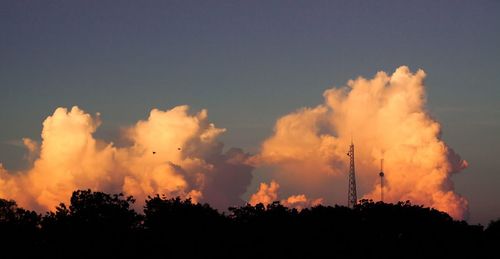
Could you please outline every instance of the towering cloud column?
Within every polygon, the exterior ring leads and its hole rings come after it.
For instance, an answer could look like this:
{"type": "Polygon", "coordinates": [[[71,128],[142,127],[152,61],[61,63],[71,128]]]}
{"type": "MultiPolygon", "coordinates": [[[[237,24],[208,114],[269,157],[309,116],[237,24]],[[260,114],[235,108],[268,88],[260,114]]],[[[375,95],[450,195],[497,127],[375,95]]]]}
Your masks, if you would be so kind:
{"type": "Polygon", "coordinates": [[[248,155],[237,149],[231,149],[223,154],[223,144],[217,141],[217,137],[225,131],[208,121],[206,109],[192,116],[188,112],[188,106],[179,106],[166,111],[153,109],[148,119],[137,123],[125,131],[125,137],[130,141],[130,145],[119,148],[110,143],[95,139],[93,135],[100,124],[99,114],[93,117],[76,106],[71,109],[59,108],[44,121],[41,146],[29,139],[23,140],[30,153],[29,158],[34,160],[33,167],[23,172],[8,172],[0,165],[0,198],[16,199],[21,206],[42,211],[54,209],[60,202],[67,202],[74,190],[90,188],[94,190],[132,195],[137,199],[137,209],[141,208],[147,196],[159,194],[169,197],[180,196],[184,198],[190,197],[195,201],[206,201],[221,209],[244,203],[239,197],[246,191],[246,187],[250,183],[252,167],[245,164],[248,155]]]}
{"type": "Polygon", "coordinates": [[[364,194],[363,198],[378,200],[380,196],[378,173],[380,158],[384,158],[385,173],[384,200],[390,202],[408,200],[444,211],[459,219],[466,218],[468,210],[467,200],[456,193],[451,179],[452,175],[467,167],[467,162],[460,157],[440,139],[440,125],[428,113],[425,108],[425,90],[423,82],[426,74],[421,69],[412,74],[407,66],[401,66],[391,76],[381,71],[371,79],[359,78],[348,81],[347,86],[326,90],[323,95],[326,102],[313,108],[304,108],[284,116],[276,122],[274,134],[263,142],[260,153],[250,160],[256,165],[268,168],[268,172],[279,182],[281,187],[291,193],[298,192],[320,196],[331,202],[345,203],[347,195],[347,161],[346,152],[352,136],[356,145],[357,154],[356,163],[359,193],[364,194]]]}

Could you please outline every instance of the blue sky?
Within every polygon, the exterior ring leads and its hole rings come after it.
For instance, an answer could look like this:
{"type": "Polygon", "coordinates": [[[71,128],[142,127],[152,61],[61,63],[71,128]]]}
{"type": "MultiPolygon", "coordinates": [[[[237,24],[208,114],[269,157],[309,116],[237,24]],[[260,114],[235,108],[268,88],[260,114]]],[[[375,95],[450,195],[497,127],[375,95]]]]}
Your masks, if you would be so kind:
{"type": "Polygon", "coordinates": [[[227,147],[241,147],[250,152],[256,152],[261,142],[271,134],[275,120],[285,114],[304,106],[314,106],[322,102],[322,92],[327,88],[344,85],[346,81],[360,75],[370,77],[381,70],[391,73],[400,65],[407,65],[414,71],[421,67],[428,75],[426,80],[429,112],[442,124],[444,140],[470,163],[470,167],[454,177],[457,191],[469,198],[471,209],[471,222],[484,222],[500,216],[500,204],[496,198],[500,196],[500,160],[497,156],[500,145],[500,18],[500,1],[491,1],[23,1],[5,0],[0,3],[0,161],[8,168],[22,168],[24,150],[11,142],[24,137],[39,139],[41,123],[57,107],[78,105],[90,113],[101,112],[104,123],[97,134],[100,138],[114,138],[120,127],[145,118],[152,107],[165,109],[188,103],[194,110],[208,108],[210,121],[228,130],[221,139],[227,147]]]}

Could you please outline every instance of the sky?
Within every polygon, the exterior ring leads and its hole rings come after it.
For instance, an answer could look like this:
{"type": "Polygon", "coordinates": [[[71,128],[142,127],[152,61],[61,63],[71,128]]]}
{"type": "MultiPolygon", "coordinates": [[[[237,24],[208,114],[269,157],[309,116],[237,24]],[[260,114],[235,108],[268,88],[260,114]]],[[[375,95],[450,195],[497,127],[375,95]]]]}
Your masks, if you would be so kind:
{"type": "MultiPolygon", "coordinates": [[[[303,107],[314,107],[323,102],[323,92],[333,87],[345,86],[349,80],[359,77],[373,78],[379,70],[391,74],[401,66],[407,66],[414,73],[419,69],[425,70],[426,112],[441,125],[441,138],[469,164],[467,168],[451,177],[456,191],[468,200],[470,209],[469,222],[487,224],[489,220],[500,218],[500,160],[496,157],[500,148],[500,28],[500,1],[213,1],[23,1],[5,0],[0,3],[0,161],[8,171],[24,170],[30,166],[21,139],[27,137],[40,142],[43,121],[59,107],[78,106],[90,114],[101,113],[102,124],[95,133],[96,138],[120,143],[120,131],[149,117],[151,109],[169,110],[180,105],[189,105],[194,113],[207,108],[209,121],[226,130],[218,136],[225,150],[235,146],[251,154],[259,154],[263,142],[272,135],[278,119],[303,107]]],[[[260,183],[273,180],[265,172],[266,168],[255,168],[245,198],[256,192],[260,183]]],[[[363,143],[355,143],[358,148],[363,149],[363,143]]]]}

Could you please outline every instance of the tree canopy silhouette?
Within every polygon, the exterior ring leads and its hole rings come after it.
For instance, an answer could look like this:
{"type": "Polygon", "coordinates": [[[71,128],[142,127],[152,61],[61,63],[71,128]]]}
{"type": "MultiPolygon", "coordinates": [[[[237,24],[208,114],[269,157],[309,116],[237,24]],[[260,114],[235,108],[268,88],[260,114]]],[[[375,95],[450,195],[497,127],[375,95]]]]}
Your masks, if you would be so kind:
{"type": "Polygon", "coordinates": [[[77,190],[73,194],[68,205],[61,203],[54,211],[46,213],[43,217],[35,212],[19,208],[16,202],[0,199],[0,244],[6,258],[46,257],[75,258],[104,257],[116,258],[121,257],[262,257],[365,257],[376,258],[389,257],[410,258],[433,257],[482,258],[495,253],[500,240],[500,220],[492,221],[485,231],[481,225],[470,225],[463,221],[455,221],[447,214],[434,209],[413,205],[408,201],[391,204],[363,200],[352,209],[342,206],[317,206],[300,210],[288,208],[276,201],[268,205],[258,204],[230,208],[222,214],[207,204],[195,203],[190,199],[172,198],[158,195],[147,198],[142,214],[133,209],[135,200],[122,194],[110,194],[88,190],[77,190]]]}
{"type": "Polygon", "coordinates": [[[16,202],[11,200],[0,199],[0,247],[6,248],[1,250],[3,254],[8,251],[15,251],[14,257],[23,255],[17,252],[22,246],[35,247],[36,243],[41,239],[40,232],[40,222],[41,216],[35,212],[23,209],[18,207],[16,202]]]}

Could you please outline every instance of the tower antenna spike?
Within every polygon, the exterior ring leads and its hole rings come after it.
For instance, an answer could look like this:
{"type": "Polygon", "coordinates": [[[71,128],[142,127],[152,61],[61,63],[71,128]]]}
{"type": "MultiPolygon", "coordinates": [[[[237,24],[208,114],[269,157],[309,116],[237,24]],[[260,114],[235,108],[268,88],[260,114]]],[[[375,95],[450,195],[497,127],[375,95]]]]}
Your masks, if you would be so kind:
{"type": "Polygon", "coordinates": [[[382,203],[384,199],[383,189],[384,179],[383,165],[384,159],[382,158],[380,162],[380,174],[379,172],[380,180],[380,191],[381,197],[380,199],[382,203]]]}
{"type": "Polygon", "coordinates": [[[347,154],[350,158],[349,176],[348,191],[348,206],[349,208],[353,208],[357,203],[356,183],[355,174],[355,167],[354,146],[352,138],[352,134],[351,136],[351,142],[350,146],[349,151],[347,154]]]}

